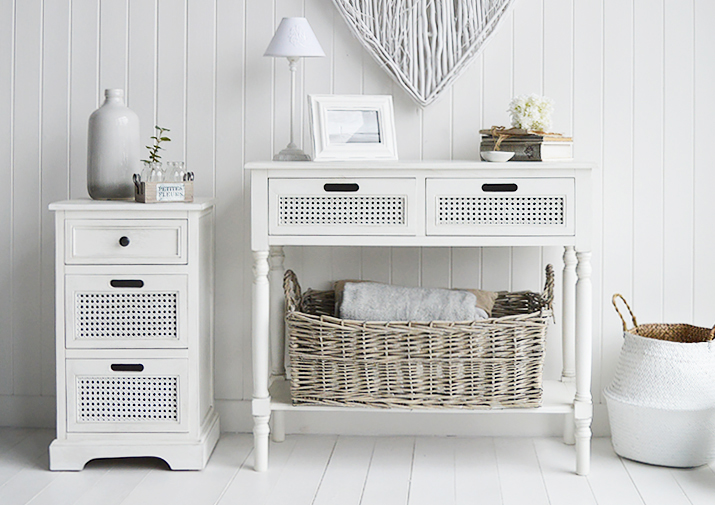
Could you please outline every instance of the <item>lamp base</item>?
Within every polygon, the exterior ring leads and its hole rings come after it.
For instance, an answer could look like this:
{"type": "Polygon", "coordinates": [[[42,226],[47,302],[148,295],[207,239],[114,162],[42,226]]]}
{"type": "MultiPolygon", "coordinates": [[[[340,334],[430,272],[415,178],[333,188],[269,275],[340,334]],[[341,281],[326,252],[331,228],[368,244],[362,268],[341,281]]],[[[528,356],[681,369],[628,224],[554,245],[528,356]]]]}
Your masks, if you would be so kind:
{"type": "Polygon", "coordinates": [[[302,150],[294,145],[289,145],[278,153],[273,156],[273,161],[311,161],[311,157],[302,150]]]}

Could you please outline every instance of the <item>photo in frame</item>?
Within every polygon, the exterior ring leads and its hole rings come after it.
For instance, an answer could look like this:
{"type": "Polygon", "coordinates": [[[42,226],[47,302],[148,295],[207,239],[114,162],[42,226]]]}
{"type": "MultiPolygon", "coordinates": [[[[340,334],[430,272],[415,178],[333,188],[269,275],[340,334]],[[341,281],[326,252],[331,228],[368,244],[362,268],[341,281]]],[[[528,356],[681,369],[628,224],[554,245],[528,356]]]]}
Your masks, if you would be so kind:
{"type": "Polygon", "coordinates": [[[308,95],[315,162],[316,161],[335,160],[398,160],[392,99],[390,95],[308,95]]]}

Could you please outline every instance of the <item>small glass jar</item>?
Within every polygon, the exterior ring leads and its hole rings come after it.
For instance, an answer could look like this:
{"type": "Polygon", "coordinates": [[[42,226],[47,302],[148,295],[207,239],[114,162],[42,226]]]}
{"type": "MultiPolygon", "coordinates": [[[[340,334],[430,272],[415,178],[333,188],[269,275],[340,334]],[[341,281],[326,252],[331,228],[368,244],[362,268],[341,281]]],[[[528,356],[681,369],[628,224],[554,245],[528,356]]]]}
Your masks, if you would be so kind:
{"type": "Polygon", "coordinates": [[[163,167],[161,162],[150,162],[144,161],[144,167],[141,174],[141,181],[146,183],[147,182],[163,182],[165,179],[165,175],[163,167]]]}
{"type": "Polygon", "coordinates": [[[183,182],[186,174],[185,169],[185,163],[182,161],[173,161],[171,162],[167,162],[166,180],[172,182],[183,182]]]}

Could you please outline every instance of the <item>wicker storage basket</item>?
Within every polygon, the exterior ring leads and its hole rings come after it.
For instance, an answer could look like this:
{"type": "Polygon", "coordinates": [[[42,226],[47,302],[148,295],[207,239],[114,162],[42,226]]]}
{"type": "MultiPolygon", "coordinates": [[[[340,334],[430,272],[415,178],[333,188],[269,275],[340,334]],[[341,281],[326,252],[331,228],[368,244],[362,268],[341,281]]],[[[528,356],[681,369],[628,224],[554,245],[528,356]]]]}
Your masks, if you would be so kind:
{"type": "Polygon", "coordinates": [[[545,335],[551,312],[554,278],[552,265],[546,267],[546,285],[543,294],[528,292],[499,293],[490,319],[461,322],[368,322],[345,320],[334,317],[334,291],[308,291],[303,296],[295,274],[290,270],[285,273],[286,317],[291,374],[291,396],[294,405],[327,405],[417,408],[460,408],[473,409],[539,407],[542,396],[542,375],[545,335]]]}
{"type": "Polygon", "coordinates": [[[715,459],[715,343],[712,338],[715,330],[683,324],[654,324],[638,325],[632,311],[621,295],[613,296],[614,308],[618,299],[623,300],[631,315],[634,327],[628,331],[625,320],[616,306],[623,323],[624,340],[613,381],[604,391],[607,405],[613,446],[616,453],[626,458],[650,464],[674,467],[691,467],[706,464],[715,459]]]}

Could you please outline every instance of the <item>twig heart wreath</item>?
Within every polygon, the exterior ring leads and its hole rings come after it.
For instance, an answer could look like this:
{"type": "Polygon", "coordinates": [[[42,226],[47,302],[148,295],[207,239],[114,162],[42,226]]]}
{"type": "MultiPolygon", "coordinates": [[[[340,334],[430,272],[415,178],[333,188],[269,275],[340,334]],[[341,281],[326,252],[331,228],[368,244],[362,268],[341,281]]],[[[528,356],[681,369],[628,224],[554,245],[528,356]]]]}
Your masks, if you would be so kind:
{"type": "Polygon", "coordinates": [[[365,48],[376,60],[407,92],[417,103],[424,107],[433,102],[441,92],[448,88],[478,54],[514,0],[332,0],[354,34],[365,48]]]}

